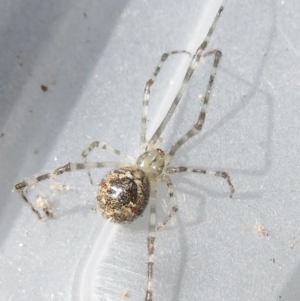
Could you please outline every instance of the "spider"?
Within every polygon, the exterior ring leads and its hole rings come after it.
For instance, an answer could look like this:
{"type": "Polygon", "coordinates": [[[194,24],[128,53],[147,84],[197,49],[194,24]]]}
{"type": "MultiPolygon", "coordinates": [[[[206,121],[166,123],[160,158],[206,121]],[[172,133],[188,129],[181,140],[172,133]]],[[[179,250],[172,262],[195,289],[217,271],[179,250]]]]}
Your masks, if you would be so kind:
{"type": "MultiPolygon", "coordinates": [[[[14,188],[39,219],[41,219],[40,207],[35,207],[26,196],[28,188],[43,180],[55,178],[63,173],[86,169],[91,184],[93,182],[90,172],[90,168],[109,168],[114,170],[103,178],[98,187],[97,200],[98,208],[102,215],[110,221],[118,223],[124,223],[131,222],[142,215],[147,205],[150,207],[149,232],[147,240],[148,255],[147,270],[147,284],[145,301],[153,301],[153,284],[154,250],[156,231],[165,226],[178,210],[177,200],[174,195],[173,185],[169,175],[184,172],[207,174],[223,178],[227,181],[230,191],[230,198],[234,193],[234,187],[231,182],[229,173],[222,171],[207,170],[195,167],[171,166],[172,159],[180,147],[188,140],[200,132],[205,121],[207,108],[216,73],[222,54],[218,49],[203,53],[207,47],[213,32],[227,1],[223,1],[204,40],[198,48],[192,58],[180,88],[169,110],[158,128],[149,141],[146,140],[148,105],[150,98],[150,90],[163,64],[169,56],[181,53],[191,55],[187,50],[164,52],[152,76],[147,82],[144,89],[143,106],[140,137],[140,148],[139,155],[136,160],[107,144],[97,141],[91,143],[89,147],[82,152],[83,163],[69,163],[47,173],[28,178],[16,184],[14,188]],[[182,96],[193,73],[197,67],[201,57],[208,55],[214,55],[214,61],[206,91],[202,100],[203,104],[197,121],[186,134],[181,137],[166,153],[158,147],[160,137],[173,114],[182,96]],[[162,182],[166,183],[171,205],[170,212],[160,225],[156,224],[156,182],[162,182]],[[124,159],[120,162],[87,162],[87,156],[96,148],[104,149],[124,159]]],[[[53,214],[49,206],[41,206],[47,217],[52,217],[53,214]]]]}

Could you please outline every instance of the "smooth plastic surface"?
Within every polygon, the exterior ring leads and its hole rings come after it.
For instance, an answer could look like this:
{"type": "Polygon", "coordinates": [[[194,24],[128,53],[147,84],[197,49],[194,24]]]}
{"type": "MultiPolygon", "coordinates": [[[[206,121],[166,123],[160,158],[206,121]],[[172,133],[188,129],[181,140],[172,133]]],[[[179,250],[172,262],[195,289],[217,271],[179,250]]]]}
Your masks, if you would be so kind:
{"type": "MultiPolygon", "coordinates": [[[[81,162],[81,151],[95,140],[104,141],[132,156],[137,156],[144,87],[164,51],[186,49],[193,52],[204,38],[221,1],[52,1],[21,0],[1,3],[0,16],[0,241],[0,300],[89,300],[144,300],[146,285],[148,211],[132,225],[121,226],[108,223],[94,211],[97,185],[91,186],[85,172],[80,171],[59,177],[55,181],[68,186],[69,190],[47,180],[30,191],[31,200],[42,194],[52,202],[55,218],[39,222],[17,194],[10,193],[15,183],[26,177],[51,170],[69,162],[81,162]],[[41,90],[41,85],[47,86],[47,91],[41,90]]],[[[208,49],[220,48],[223,53],[207,114],[207,119],[202,133],[183,146],[176,156],[174,165],[191,165],[230,172],[236,191],[234,199],[230,199],[228,186],[222,179],[201,175],[177,175],[173,177],[179,206],[178,215],[158,233],[155,247],[154,300],[213,300],[298,301],[300,297],[300,251],[299,159],[300,139],[299,64],[300,44],[299,1],[246,1],[228,0],[208,49]]],[[[204,94],[212,63],[212,56],[202,61],[177,112],[163,135],[162,148],[166,149],[195,123],[200,107],[199,96],[204,94]]],[[[151,92],[149,134],[153,133],[169,106],[181,80],[188,59],[185,55],[169,58],[151,92]]],[[[165,186],[160,185],[158,202],[158,223],[169,213],[169,200],[165,186]]],[[[91,162],[117,159],[103,151],[95,150],[90,157],[91,162]]],[[[106,170],[92,172],[95,183],[99,183],[106,170]]]]}

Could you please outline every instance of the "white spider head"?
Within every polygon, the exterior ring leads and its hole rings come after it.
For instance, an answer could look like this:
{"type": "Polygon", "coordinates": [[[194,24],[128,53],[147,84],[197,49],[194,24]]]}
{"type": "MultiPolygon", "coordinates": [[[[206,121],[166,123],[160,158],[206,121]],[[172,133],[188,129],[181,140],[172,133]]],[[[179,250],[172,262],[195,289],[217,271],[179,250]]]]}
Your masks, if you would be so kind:
{"type": "Polygon", "coordinates": [[[154,150],[144,152],[143,154],[138,157],[136,164],[137,167],[144,172],[149,179],[150,180],[152,180],[158,177],[162,172],[164,168],[165,164],[165,156],[164,152],[160,149],[159,148],[154,150]]]}

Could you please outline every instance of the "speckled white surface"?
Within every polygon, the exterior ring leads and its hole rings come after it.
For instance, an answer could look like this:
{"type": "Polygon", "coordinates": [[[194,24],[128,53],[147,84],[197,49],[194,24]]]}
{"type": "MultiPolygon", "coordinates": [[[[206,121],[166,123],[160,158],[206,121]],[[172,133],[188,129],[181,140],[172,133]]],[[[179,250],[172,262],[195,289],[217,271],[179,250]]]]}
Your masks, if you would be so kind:
{"type": "MultiPolygon", "coordinates": [[[[78,172],[62,176],[56,180],[73,188],[69,191],[54,192],[47,181],[30,192],[31,199],[42,193],[52,202],[56,218],[39,223],[17,194],[11,194],[12,186],[22,178],[53,169],[70,161],[79,162],[82,150],[95,140],[104,141],[133,156],[137,156],[144,84],[151,75],[162,53],[166,50],[183,49],[194,50],[201,41],[219,5],[219,1],[122,1],[68,0],[58,1],[18,0],[13,2],[1,2],[0,17],[0,258],[0,300],[136,300],[144,300],[146,277],[148,213],[131,225],[121,226],[108,223],[91,210],[95,205],[96,186],[91,186],[85,173],[78,172]],[[41,91],[40,85],[48,86],[48,92],[41,91]],[[127,299],[122,298],[127,290],[129,294],[127,299]]],[[[226,183],[219,179],[196,175],[177,175],[173,177],[179,204],[179,214],[169,225],[157,234],[154,278],[155,300],[213,300],[300,301],[300,265],[299,144],[300,118],[299,85],[300,71],[299,1],[245,1],[229,0],[213,36],[209,49],[220,48],[223,53],[203,133],[188,143],[178,152],[174,163],[229,171],[236,190],[235,198],[231,201],[226,183]],[[269,236],[254,231],[255,225],[264,227],[269,236]]],[[[207,58],[193,77],[190,88],[164,135],[163,147],[168,147],[194,123],[200,107],[198,97],[204,93],[212,60],[207,58]]],[[[185,58],[180,56],[170,59],[154,86],[151,96],[149,132],[153,133],[172,99],[184,67],[185,58]]],[[[159,220],[163,219],[169,200],[163,185],[159,191],[159,220]]],[[[110,160],[112,156],[102,151],[95,151],[90,160],[110,160]]],[[[95,182],[99,182],[105,171],[93,171],[95,182]]]]}

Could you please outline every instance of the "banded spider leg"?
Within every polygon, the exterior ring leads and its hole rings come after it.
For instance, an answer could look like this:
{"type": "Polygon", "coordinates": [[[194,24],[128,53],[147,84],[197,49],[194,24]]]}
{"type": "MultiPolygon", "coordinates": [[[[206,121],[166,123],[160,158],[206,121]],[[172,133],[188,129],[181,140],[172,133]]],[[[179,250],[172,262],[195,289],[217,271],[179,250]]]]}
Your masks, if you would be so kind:
{"type": "MultiPolygon", "coordinates": [[[[173,157],[179,148],[187,141],[202,130],[203,125],[205,121],[207,107],[210,97],[212,86],[215,78],[218,65],[222,55],[221,50],[215,50],[203,53],[207,47],[209,41],[227,1],[228,0],[224,0],[220,7],[208,32],[204,40],[198,48],[194,55],[186,72],[184,79],[170,108],[160,125],[148,143],[146,143],[145,135],[147,126],[147,120],[148,104],[150,96],[150,87],[153,83],[165,59],[163,55],[154,72],[152,78],[149,79],[145,87],[144,93],[143,110],[140,145],[141,153],[145,150],[151,150],[157,143],[174,112],[182,96],[193,73],[199,64],[200,58],[206,55],[214,54],[214,59],[213,66],[203,101],[202,107],[199,115],[198,120],[190,130],[172,146],[165,156],[165,165],[162,174],[155,180],[166,182],[171,202],[171,212],[165,219],[162,224],[156,227],[156,213],[155,202],[150,200],[151,205],[150,210],[149,232],[148,239],[148,273],[147,288],[145,300],[152,301],[153,291],[153,277],[154,255],[154,249],[156,230],[160,229],[167,224],[170,219],[174,216],[178,209],[177,201],[174,195],[172,182],[168,174],[184,172],[190,172],[208,174],[224,178],[228,183],[230,190],[230,197],[233,197],[234,189],[229,174],[224,171],[218,171],[206,170],[194,167],[168,167],[173,157]]],[[[190,53],[185,51],[175,51],[169,53],[190,53]]],[[[152,190],[155,189],[152,184],[152,190]]],[[[151,195],[154,195],[153,190],[151,195]]]]}

